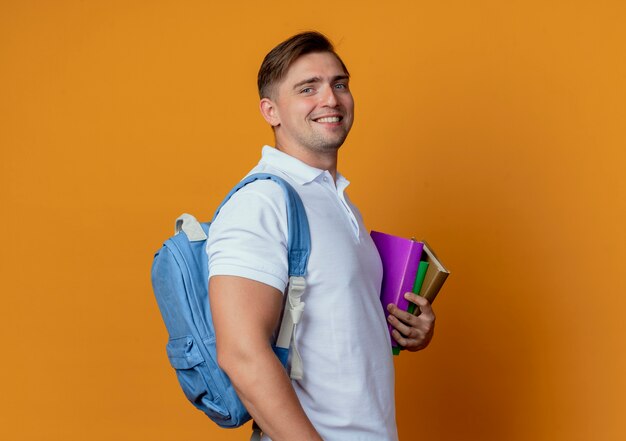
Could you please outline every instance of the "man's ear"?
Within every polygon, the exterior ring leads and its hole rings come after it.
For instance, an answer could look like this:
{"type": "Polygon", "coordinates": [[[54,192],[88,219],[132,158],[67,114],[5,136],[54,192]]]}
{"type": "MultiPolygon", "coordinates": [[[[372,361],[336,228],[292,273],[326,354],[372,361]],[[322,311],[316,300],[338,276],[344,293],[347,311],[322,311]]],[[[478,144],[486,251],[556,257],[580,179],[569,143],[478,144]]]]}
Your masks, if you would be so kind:
{"type": "Polygon", "coordinates": [[[280,119],[278,114],[277,109],[273,101],[267,97],[260,100],[260,109],[261,113],[264,118],[272,127],[276,127],[280,125],[280,119]]]}

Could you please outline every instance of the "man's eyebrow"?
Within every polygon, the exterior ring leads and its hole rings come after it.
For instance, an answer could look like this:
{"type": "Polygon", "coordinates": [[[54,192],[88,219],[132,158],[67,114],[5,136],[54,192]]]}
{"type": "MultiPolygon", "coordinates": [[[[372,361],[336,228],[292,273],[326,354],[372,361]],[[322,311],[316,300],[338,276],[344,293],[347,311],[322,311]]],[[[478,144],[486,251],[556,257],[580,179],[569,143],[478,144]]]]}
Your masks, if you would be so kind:
{"type": "MultiPolygon", "coordinates": [[[[293,89],[296,89],[306,84],[309,84],[321,82],[322,80],[321,78],[316,76],[317,77],[312,77],[301,81],[297,83],[293,86],[293,89]]],[[[349,76],[344,74],[345,75],[339,75],[332,77],[331,82],[337,82],[335,81],[345,80],[349,79],[349,76]]]]}
{"type": "Polygon", "coordinates": [[[318,82],[322,81],[320,77],[313,77],[301,81],[297,83],[293,86],[293,89],[296,89],[306,84],[309,84],[318,82]]]}

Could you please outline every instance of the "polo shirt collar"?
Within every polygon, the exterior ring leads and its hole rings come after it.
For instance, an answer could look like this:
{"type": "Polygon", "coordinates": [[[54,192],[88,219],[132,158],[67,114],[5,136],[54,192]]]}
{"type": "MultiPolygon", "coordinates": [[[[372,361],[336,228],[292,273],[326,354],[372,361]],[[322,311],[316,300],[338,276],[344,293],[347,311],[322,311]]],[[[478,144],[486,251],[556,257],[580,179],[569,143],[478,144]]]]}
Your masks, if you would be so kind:
{"type": "MultiPolygon", "coordinates": [[[[300,185],[305,185],[318,179],[322,179],[327,172],[308,165],[301,161],[271,146],[265,145],[262,150],[262,157],[260,162],[276,168],[284,172],[291,177],[294,181],[300,185]]],[[[350,182],[337,171],[336,185],[338,189],[344,189],[350,182]]]]}

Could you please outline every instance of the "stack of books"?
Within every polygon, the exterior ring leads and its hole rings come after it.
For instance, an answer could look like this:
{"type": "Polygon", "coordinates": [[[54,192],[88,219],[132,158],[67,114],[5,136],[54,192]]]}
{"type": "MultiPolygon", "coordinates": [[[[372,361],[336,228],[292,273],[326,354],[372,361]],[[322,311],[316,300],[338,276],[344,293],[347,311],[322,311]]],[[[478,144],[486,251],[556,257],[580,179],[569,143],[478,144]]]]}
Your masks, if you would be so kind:
{"type": "MultiPolygon", "coordinates": [[[[381,304],[387,315],[386,306],[392,302],[402,310],[415,314],[419,314],[419,310],[415,305],[404,298],[405,292],[413,292],[425,298],[432,304],[450,273],[443,265],[429,245],[424,241],[417,241],[413,239],[408,239],[379,232],[372,231],[371,236],[379,252],[383,266],[383,279],[381,293],[381,304]]],[[[392,350],[395,356],[400,352],[400,347],[392,336],[392,350]]],[[[389,324],[390,335],[394,328],[389,324]]]]}

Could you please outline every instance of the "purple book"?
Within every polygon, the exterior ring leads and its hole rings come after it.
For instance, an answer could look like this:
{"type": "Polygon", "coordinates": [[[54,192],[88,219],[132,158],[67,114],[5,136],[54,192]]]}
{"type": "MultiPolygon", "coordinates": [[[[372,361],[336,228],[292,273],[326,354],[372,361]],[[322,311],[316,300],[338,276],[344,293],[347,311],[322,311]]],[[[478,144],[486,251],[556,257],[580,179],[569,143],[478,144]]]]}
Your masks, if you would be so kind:
{"type": "MultiPolygon", "coordinates": [[[[393,303],[406,312],[410,303],[404,298],[404,293],[412,292],[424,243],[379,232],[372,231],[371,236],[377,248],[383,264],[383,276],[381,292],[381,303],[387,317],[387,304],[393,303]]],[[[398,346],[392,336],[392,346],[398,346]]],[[[389,334],[394,328],[389,324],[389,334]]]]}

